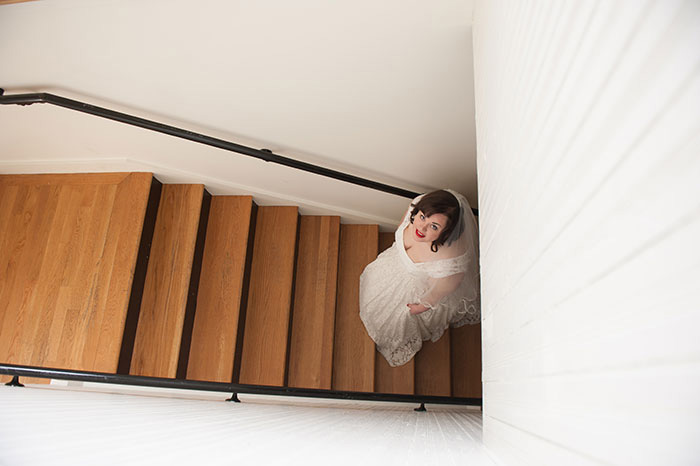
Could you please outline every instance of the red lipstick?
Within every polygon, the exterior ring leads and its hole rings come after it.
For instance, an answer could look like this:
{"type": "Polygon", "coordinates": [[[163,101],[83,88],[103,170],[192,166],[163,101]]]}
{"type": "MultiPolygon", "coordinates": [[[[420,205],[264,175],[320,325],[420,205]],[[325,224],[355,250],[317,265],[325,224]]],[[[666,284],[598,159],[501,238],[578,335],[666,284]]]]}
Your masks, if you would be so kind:
{"type": "Polygon", "coordinates": [[[418,236],[419,238],[423,238],[426,236],[424,235],[416,229],[415,232],[416,236],[418,236]]]}

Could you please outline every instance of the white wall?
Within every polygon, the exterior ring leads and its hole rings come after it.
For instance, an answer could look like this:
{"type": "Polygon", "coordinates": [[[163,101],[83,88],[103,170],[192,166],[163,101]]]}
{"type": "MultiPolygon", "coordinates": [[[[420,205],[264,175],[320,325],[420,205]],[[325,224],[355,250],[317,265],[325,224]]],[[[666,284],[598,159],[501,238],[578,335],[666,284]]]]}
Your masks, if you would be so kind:
{"type": "Polygon", "coordinates": [[[474,22],[475,83],[483,296],[484,440],[515,464],[700,464],[700,191],[700,1],[518,2],[483,0],[476,3],[474,22]]]}
{"type": "MultiPolygon", "coordinates": [[[[444,0],[435,4],[414,0],[347,0],[330,2],[321,0],[263,0],[248,2],[217,0],[63,0],[28,2],[0,6],[0,86],[9,94],[46,91],[210,135],[418,192],[447,187],[463,192],[474,205],[476,201],[476,162],[471,41],[472,0],[444,0]]],[[[390,229],[399,224],[408,200],[335,181],[327,183],[321,178],[215,149],[44,105],[0,108],[0,173],[125,170],[151,170],[166,182],[202,182],[215,194],[251,193],[263,205],[287,200],[310,213],[337,212],[345,220],[376,223],[390,229]]]]}

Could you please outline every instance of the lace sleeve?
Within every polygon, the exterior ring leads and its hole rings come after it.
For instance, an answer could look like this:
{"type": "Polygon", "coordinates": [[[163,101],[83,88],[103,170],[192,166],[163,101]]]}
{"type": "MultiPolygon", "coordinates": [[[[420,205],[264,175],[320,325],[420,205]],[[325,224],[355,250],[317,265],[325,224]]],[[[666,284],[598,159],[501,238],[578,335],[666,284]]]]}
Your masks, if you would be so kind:
{"type": "Polygon", "coordinates": [[[464,278],[465,274],[463,273],[456,274],[441,278],[435,279],[431,279],[432,284],[428,291],[424,295],[420,297],[420,303],[427,307],[432,309],[436,307],[442,299],[444,297],[456,290],[464,278]]]}

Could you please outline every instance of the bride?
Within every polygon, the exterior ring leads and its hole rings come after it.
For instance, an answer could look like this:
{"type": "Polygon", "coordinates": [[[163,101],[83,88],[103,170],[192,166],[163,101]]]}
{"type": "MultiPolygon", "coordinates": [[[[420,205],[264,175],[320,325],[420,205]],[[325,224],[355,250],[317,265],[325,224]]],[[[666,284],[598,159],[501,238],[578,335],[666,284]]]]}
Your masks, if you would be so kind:
{"type": "Polygon", "coordinates": [[[437,341],[447,328],[480,323],[480,309],[477,225],[465,196],[450,190],[438,190],[418,197],[412,202],[395,234],[395,243],[366,267],[360,278],[360,316],[370,337],[375,341],[378,350],[392,366],[399,366],[408,362],[422,346],[422,340],[437,341]]]}

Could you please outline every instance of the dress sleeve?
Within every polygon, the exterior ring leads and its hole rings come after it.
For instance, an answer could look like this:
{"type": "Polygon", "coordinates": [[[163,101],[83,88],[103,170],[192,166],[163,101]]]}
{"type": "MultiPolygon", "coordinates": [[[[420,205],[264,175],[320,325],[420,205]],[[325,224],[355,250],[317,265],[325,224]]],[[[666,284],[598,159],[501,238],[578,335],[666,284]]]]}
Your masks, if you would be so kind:
{"type": "Polygon", "coordinates": [[[422,269],[428,276],[427,282],[429,286],[420,299],[420,302],[426,306],[432,308],[436,307],[443,298],[456,290],[469,272],[470,259],[468,253],[463,255],[449,259],[441,260],[422,264],[422,269]]]}
{"type": "Polygon", "coordinates": [[[435,308],[443,298],[456,290],[465,277],[465,273],[463,272],[440,278],[433,278],[428,281],[432,284],[425,294],[420,297],[420,303],[429,308],[435,308]]]}

